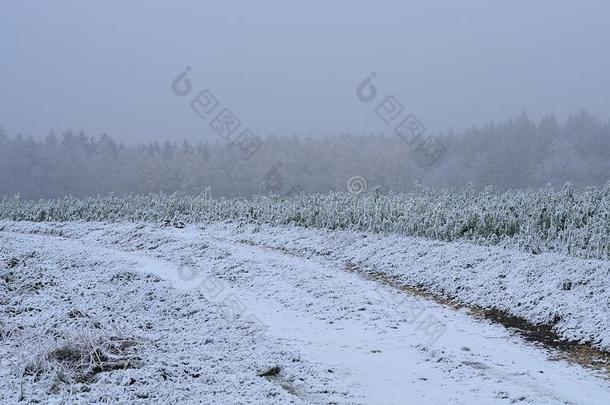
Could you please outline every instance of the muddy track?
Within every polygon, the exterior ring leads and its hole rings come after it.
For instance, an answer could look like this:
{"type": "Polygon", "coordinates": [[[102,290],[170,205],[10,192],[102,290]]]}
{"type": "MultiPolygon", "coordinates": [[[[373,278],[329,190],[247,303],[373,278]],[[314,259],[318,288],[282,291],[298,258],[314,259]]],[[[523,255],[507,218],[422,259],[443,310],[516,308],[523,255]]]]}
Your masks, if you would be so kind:
{"type": "MultiPolygon", "coordinates": [[[[571,341],[564,339],[553,331],[554,324],[534,324],[521,317],[514,316],[505,311],[495,308],[485,308],[463,303],[457,300],[428,290],[422,286],[414,286],[406,284],[398,279],[378,271],[367,271],[349,261],[343,265],[342,271],[356,274],[365,279],[379,283],[409,294],[431,300],[445,306],[455,309],[466,309],[473,317],[486,319],[503,326],[517,333],[527,341],[538,344],[543,348],[549,351],[554,358],[566,360],[592,369],[604,371],[610,380],[610,352],[604,351],[594,347],[590,344],[571,341]]],[[[300,255],[290,250],[273,246],[256,244],[251,241],[243,239],[239,242],[251,246],[258,246],[274,250],[297,257],[300,255]]]]}
{"type": "Polygon", "coordinates": [[[347,262],[344,267],[345,271],[358,274],[364,278],[390,286],[398,290],[433,300],[438,303],[457,309],[466,308],[473,316],[486,319],[504,326],[516,332],[527,341],[541,344],[545,348],[552,351],[558,357],[593,369],[605,371],[610,380],[610,352],[600,350],[589,344],[576,342],[563,339],[553,330],[553,324],[534,324],[521,317],[514,316],[504,311],[494,308],[483,308],[462,303],[454,299],[443,296],[420,287],[410,286],[379,272],[368,272],[356,267],[352,262],[347,262]]]}

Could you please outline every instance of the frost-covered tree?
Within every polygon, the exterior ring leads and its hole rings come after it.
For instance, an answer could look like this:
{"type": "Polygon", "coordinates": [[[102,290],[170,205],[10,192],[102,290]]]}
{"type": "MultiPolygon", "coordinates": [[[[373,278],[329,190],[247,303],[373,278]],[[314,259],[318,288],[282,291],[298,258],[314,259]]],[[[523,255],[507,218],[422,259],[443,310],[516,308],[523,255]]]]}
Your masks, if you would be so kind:
{"type": "Polygon", "coordinates": [[[0,196],[20,193],[23,198],[48,198],[66,195],[87,196],[112,192],[116,194],[163,192],[195,195],[210,187],[214,196],[247,197],[260,193],[290,194],[297,190],[310,193],[346,190],[346,183],[353,175],[365,178],[369,189],[379,184],[385,192],[401,192],[415,183],[461,188],[470,183],[479,189],[492,184],[498,191],[510,188],[541,187],[548,183],[558,186],[569,180],[576,187],[604,185],[610,172],[610,125],[585,112],[572,115],[563,125],[550,115],[535,123],[523,114],[511,120],[455,133],[438,134],[447,150],[434,168],[419,166],[417,145],[409,145],[394,134],[336,134],[321,136],[270,136],[263,138],[262,146],[248,159],[243,159],[238,147],[218,138],[212,140],[152,142],[141,145],[123,145],[107,135],[93,137],[81,132],[67,131],[61,134],[52,133],[40,140],[18,136],[10,136],[0,130],[0,196]],[[282,186],[270,188],[267,179],[271,171],[282,179],[282,186]]]}

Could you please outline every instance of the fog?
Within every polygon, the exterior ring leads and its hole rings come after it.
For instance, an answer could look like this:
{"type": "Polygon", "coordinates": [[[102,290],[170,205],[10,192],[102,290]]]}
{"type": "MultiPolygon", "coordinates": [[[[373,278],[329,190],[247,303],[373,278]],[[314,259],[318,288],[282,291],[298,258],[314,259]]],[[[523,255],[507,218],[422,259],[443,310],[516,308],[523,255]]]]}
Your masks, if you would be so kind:
{"type": "Polygon", "coordinates": [[[607,119],[610,106],[610,53],[605,50],[610,40],[610,3],[603,1],[438,1],[291,1],[251,1],[117,2],[77,1],[6,2],[2,5],[0,84],[0,120],[7,132],[42,137],[51,130],[82,129],[93,136],[106,132],[121,142],[214,138],[206,123],[194,116],[186,103],[171,94],[170,81],[187,66],[191,66],[194,88],[210,88],[253,132],[262,135],[307,134],[316,135],[340,132],[387,132],[383,123],[354,97],[354,89],[364,77],[374,71],[384,93],[393,94],[433,132],[462,129],[527,113],[536,120],[551,113],[562,119],[582,108],[607,119]]]}
{"type": "MultiPolygon", "coordinates": [[[[0,27],[0,101],[2,194],[22,193],[34,197],[114,191],[170,191],[199,192],[212,182],[221,195],[251,194],[266,188],[265,177],[278,164],[283,165],[283,182],[320,192],[343,189],[346,180],[356,175],[397,192],[414,181],[459,186],[465,184],[525,187],[570,181],[582,186],[604,184],[610,144],[608,126],[610,103],[609,2],[600,1],[406,1],[314,1],[302,2],[262,1],[106,2],[82,1],[3,3],[0,27]],[[167,156],[187,139],[190,147],[212,154],[170,181],[157,178],[143,184],[142,164],[147,154],[167,156]],[[410,113],[423,133],[443,142],[442,158],[424,170],[395,132],[396,124],[410,113]],[[236,140],[223,138],[209,126],[216,114],[227,108],[240,123],[239,132],[247,128],[262,145],[262,152],[242,163],[227,148],[236,140]],[[69,181],[67,173],[91,173],[96,168],[107,173],[108,156],[97,148],[108,143],[121,162],[115,179],[92,189],[84,179],[69,181]],[[219,107],[207,117],[197,113],[193,104],[203,89],[212,94],[219,107]],[[358,86],[374,75],[375,102],[364,101],[358,94],[358,86]],[[396,103],[385,113],[401,113],[395,122],[385,123],[378,106],[390,96],[396,103]],[[320,167],[320,152],[324,150],[328,171],[316,176],[294,162],[320,167]],[[286,137],[299,136],[300,141],[281,139],[282,147],[274,151],[270,136],[286,137]],[[187,78],[190,88],[185,96],[179,94],[187,78]],[[316,143],[308,151],[302,148],[303,141],[316,143]],[[43,176],[55,170],[55,181],[43,176]],[[249,173],[236,179],[233,171],[249,173]],[[386,162],[401,162],[384,168],[386,162]]],[[[174,171],[186,163],[172,154],[174,171]]]]}

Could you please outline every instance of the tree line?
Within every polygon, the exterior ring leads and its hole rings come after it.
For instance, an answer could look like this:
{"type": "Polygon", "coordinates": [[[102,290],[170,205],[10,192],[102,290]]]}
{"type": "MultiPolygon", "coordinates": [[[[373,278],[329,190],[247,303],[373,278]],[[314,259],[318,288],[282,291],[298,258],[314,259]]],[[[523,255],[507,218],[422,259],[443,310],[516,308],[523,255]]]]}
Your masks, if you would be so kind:
{"type": "Polygon", "coordinates": [[[247,197],[258,194],[324,193],[330,191],[346,191],[349,180],[356,176],[362,177],[369,188],[379,186],[384,191],[401,192],[415,183],[459,188],[471,183],[477,189],[491,184],[498,189],[542,187],[549,183],[556,186],[569,182],[577,187],[602,186],[610,177],[610,123],[583,111],[560,123],[554,116],[548,116],[535,123],[525,114],[501,123],[493,123],[456,133],[442,133],[434,137],[444,145],[445,152],[432,167],[421,165],[415,149],[394,134],[337,134],[322,136],[268,136],[262,139],[262,146],[246,159],[236,148],[220,139],[193,142],[172,140],[134,145],[124,144],[107,135],[92,136],[69,130],[59,134],[52,133],[40,140],[20,135],[10,136],[0,126],[0,196],[19,194],[22,198],[35,199],[71,195],[80,197],[100,194],[155,193],[201,194],[208,192],[214,197],[247,197]]]}

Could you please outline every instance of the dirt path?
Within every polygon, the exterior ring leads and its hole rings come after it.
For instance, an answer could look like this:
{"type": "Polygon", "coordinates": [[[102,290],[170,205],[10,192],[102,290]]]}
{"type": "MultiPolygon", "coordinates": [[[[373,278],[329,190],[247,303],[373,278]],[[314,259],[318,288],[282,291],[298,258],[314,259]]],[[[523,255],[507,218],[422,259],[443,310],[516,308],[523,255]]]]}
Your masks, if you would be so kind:
{"type": "MultiPolygon", "coordinates": [[[[2,236],[13,238],[25,244],[36,242],[50,251],[77,248],[91,256],[108,255],[130,263],[134,271],[149,273],[169,281],[178,290],[200,292],[208,301],[227,308],[226,316],[236,323],[255,322],[262,339],[286,352],[296,353],[320,370],[332,381],[340,381],[349,394],[335,402],[388,404],[399,403],[550,403],[600,404],[610,400],[610,384],[598,373],[567,362],[554,360],[552,354],[523,340],[499,325],[473,318],[468,314],[343,271],[344,263],[318,257],[299,256],[243,242],[238,230],[225,230],[221,227],[174,229],[129,225],[113,226],[96,224],[64,228],[64,234],[72,239],[3,231],[2,236]]],[[[280,372],[265,378],[307,402],[328,403],[322,394],[296,387],[280,372]]]]}

